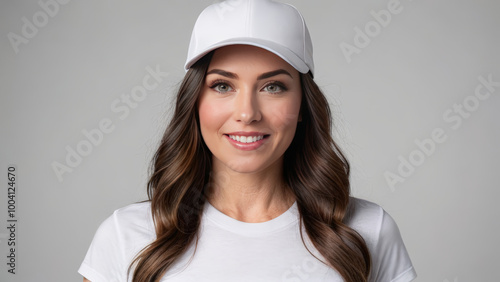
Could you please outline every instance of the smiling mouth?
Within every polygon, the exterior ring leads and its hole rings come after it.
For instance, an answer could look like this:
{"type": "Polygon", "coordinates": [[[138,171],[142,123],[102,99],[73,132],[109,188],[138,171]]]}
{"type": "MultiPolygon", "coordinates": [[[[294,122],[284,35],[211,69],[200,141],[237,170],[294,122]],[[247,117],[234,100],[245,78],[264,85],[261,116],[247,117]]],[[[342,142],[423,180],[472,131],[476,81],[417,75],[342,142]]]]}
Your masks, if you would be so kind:
{"type": "Polygon", "coordinates": [[[234,135],[224,134],[233,140],[242,143],[253,143],[269,137],[269,135],[264,135],[246,136],[234,135]]]}

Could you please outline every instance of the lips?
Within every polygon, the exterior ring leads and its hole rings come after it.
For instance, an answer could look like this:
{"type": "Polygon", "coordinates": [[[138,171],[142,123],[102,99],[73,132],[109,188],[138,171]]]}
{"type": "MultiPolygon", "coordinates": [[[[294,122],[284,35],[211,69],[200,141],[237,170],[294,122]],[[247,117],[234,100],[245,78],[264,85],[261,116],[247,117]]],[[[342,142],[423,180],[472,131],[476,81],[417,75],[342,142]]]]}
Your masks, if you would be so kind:
{"type": "Polygon", "coordinates": [[[229,135],[229,137],[233,140],[243,143],[252,143],[260,140],[264,138],[264,136],[263,135],[253,136],[249,136],[233,135],[229,135]]]}
{"type": "Polygon", "coordinates": [[[261,132],[233,132],[224,134],[231,144],[238,149],[243,150],[254,150],[261,146],[265,142],[269,135],[261,132]]]}

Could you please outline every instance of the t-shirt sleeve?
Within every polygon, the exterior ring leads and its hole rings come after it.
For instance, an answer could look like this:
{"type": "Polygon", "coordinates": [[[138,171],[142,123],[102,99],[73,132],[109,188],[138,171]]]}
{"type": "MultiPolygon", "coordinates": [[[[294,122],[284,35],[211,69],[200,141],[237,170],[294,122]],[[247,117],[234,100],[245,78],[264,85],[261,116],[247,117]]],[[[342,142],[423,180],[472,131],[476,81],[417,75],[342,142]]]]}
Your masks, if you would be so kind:
{"type": "Polygon", "coordinates": [[[102,223],[96,232],[91,244],[83,261],[78,271],[82,276],[93,282],[102,282],[127,281],[126,272],[129,265],[125,265],[122,243],[120,237],[120,231],[114,214],[102,223]]]}
{"type": "Polygon", "coordinates": [[[415,270],[412,265],[411,261],[401,236],[400,232],[396,223],[388,213],[382,210],[382,219],[378,239],[376,242],[373,250],[371,250],[372,254],[372,271],[369,281],[374,282],[408,282],[413,280],[417,276],[415,270]]]}

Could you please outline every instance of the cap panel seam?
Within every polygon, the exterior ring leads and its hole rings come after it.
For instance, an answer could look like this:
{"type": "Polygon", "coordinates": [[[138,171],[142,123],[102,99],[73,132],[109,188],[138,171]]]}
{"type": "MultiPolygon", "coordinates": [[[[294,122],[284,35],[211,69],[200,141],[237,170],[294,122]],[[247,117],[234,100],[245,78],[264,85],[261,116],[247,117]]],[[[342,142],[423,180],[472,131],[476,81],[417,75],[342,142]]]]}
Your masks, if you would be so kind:
{"type": "Polygon", "coordinates": [[[301,20],[302,24],[302,45],[303,43],[302,50],[302,58],[304,58],[304,62],[308,67],[310,70],[310,67],[308,63],[307,62],[307,53],[306,38],[307,36],[306,31],[306,27],[305,20],[296,7],[288,3],[283,3],[294,9],[295,12],[297,13],[301,20]]]}
{"type": "Polygon", "coordinates": [[[252,14],[254,9],[254,5],[253,1],[248,1],[248,6],[249,6],[247,10],[246,29],[247,35],[250,37],[254,37],[254,31],[252,28],[253,22],[251,22],[252,20],[252,14]]]}

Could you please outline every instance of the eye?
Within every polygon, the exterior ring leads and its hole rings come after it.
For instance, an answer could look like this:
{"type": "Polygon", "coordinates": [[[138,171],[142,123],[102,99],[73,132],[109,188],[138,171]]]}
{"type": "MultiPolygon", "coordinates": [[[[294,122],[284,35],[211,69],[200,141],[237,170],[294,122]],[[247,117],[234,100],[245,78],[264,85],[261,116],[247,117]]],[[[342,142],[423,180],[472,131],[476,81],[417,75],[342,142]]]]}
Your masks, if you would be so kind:
{"type": "Polygon", "coordinates": [[[223,94],[232,90],[234,89],[228,84],[224,82],[219,81],[215,81],[210,87],[212,89],[213,89],[218,92],[223,94]]]}
{"type": "Polygon", "coordinates": [[[272,82],[264,86],[263,90],[272,94],[275,94],[280,93],[287,90],[286,89],[285,87],[282,83],[276,82],[272,82]]]}

